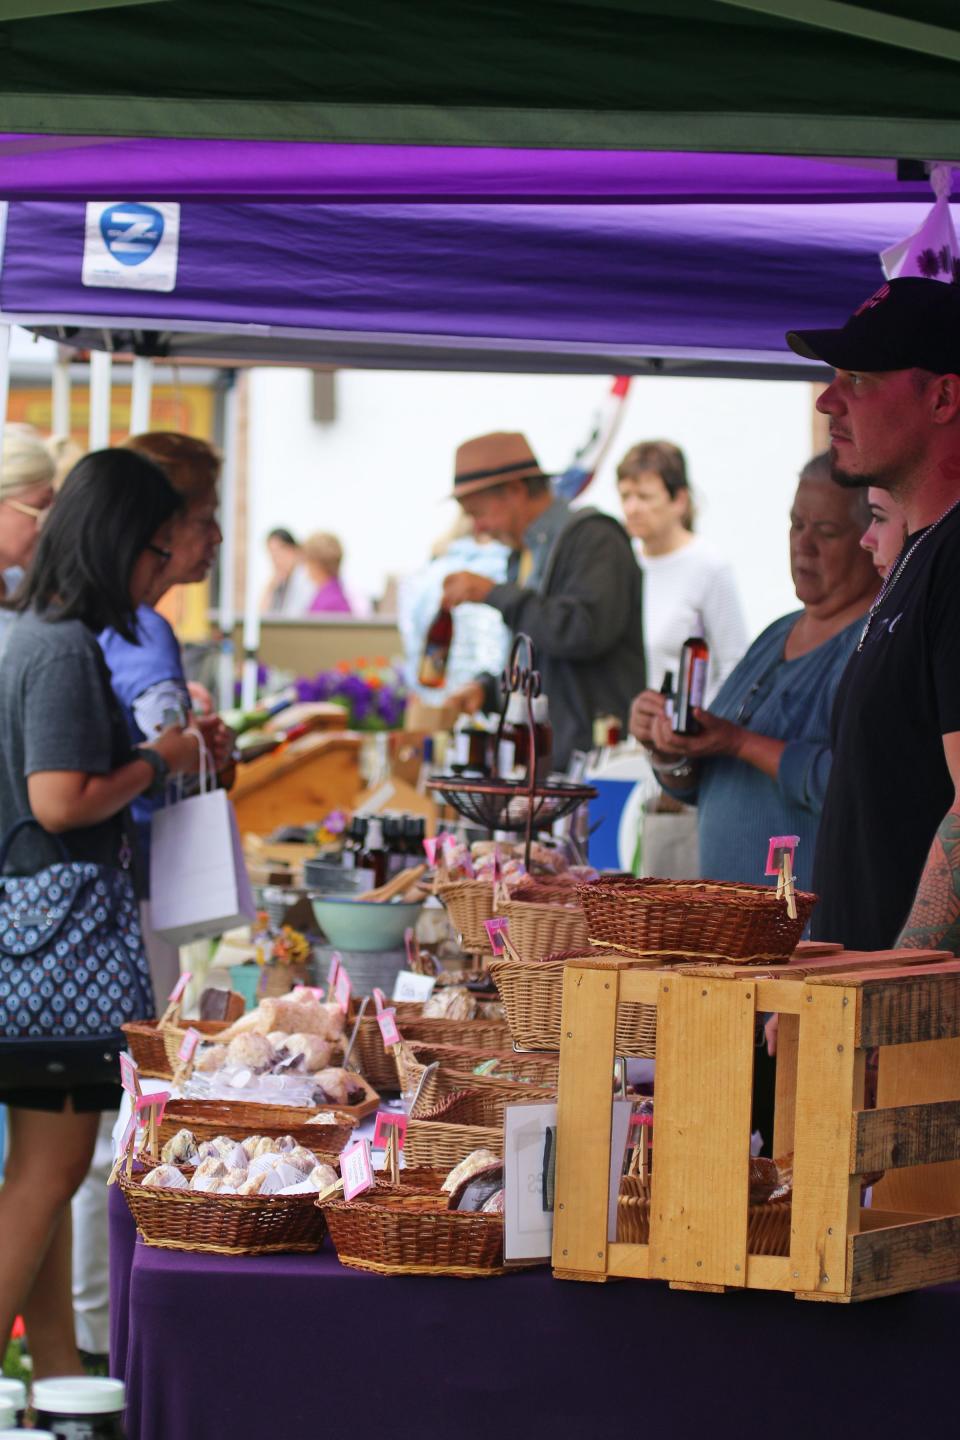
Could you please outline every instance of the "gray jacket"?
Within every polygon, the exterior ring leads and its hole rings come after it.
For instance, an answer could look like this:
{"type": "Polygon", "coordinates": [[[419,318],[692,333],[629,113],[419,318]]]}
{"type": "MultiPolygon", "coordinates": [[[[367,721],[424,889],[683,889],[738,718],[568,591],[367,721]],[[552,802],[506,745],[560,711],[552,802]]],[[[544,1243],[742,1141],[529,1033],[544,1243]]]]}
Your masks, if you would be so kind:
{"type": "MultiPolygon", "coordinates": [[[[525,631],[534,643],[543,691],[549,698],[554,737],[553,768],[564,769],[574,749],[591,750],[595,717],[608,714],[618,717],[626,729],[632,698],[645,687],[645,667],[642,621],[642,577],[626,530],[612,517],[590,508],[570,512],[569,520],[552,547],[538,590],[525,588],[511,581],[495,586],[485,602],[498,610],[513,633],[525,631]]],[[[487,709],[494,710],[501,706],[500,677],[484,676],[487,709]]]]}

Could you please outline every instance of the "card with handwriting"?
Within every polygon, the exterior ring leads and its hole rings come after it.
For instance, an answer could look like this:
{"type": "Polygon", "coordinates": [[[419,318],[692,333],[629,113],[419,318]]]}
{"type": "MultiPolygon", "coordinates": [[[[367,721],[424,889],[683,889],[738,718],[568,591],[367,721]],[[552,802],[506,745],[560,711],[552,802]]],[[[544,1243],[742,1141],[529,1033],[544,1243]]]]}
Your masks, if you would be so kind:
{"type": "Polygon", "coordinates": [[[401,1038],[396,1021],[396,1012],[394,1008],[389,1007],[382,1010],[377,1017],[377,1020],[385,1049],[400,1044],[401,1038]]]}
{"type": "Polygon", "coordinates": [[[373,1187],[375,1182],[373,1173],[370,1142],[362,1138],[348,1147],[340,1154],[340,1168],[344,1186],[344,1198],[349,1201],[373,1187]]]}
{"type": "Polygon", "coordinates": [[[135,1099],[141,1092],[138,1067],[135,1061],[127,1054],[122,1052],[119,1057],[121,1081],[122,1088],[135,1099]]]}
{"type": "Polygon", "coordinates": [[[194,1027],[189,1027],[186,1031],[178,1051],[178,1058],[181,1062],[188,1063],[192,1062],[201,1037],[200,1033],[194,1027]]]}

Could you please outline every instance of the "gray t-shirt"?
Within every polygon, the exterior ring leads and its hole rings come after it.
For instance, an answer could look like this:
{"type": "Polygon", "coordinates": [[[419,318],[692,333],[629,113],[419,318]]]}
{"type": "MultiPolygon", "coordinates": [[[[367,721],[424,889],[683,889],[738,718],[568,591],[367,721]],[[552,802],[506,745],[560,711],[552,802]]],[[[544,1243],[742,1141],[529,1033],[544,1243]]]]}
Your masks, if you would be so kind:
{"type": "MultiPolygon", "coordinates": [[[[31,816],[27,780],[31,774],[47,771],[75,771],[97,775],[108,774],[130,758],[130,743],[95,633],[78,620],[49,621],[31,611],[17,616],[6,635],[0,662],[0,837],[19,820],[31,816]]],[[[60,835],[72,859],[117,866],[125,833],[134,838],[125,811],[103,823],[60,835]]],[[[18,836],[6,867],[7,874],[31,874],[60,859],[56,842],[35,826],[18,836]]]]}

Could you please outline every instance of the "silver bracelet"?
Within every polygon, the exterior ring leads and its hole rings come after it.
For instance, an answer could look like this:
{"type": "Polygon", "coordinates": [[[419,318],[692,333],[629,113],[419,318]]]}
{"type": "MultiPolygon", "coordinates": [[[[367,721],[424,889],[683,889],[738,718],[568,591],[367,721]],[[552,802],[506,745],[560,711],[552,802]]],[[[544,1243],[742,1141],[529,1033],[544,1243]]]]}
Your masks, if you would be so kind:
{"type": "Polygon", "coordinates": [[[693,775],[693,764],[689,757],[684,757],[678,761],[668,765],[660,764],[651,756],[651,765],[657,775],[673,779],[686,778],[693,775]]]}

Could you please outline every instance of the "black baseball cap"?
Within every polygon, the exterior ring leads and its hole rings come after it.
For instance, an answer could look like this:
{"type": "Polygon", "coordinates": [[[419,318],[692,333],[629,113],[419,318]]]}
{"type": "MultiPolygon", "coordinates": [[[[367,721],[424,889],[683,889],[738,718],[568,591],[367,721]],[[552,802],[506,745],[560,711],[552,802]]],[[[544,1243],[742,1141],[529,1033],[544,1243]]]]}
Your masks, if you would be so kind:
{"type": "Polygon", "coordinates": [[[786,341],[794,352],[807,358],[820,360],[837,369],[872,372],[920,368],[939,374],[960,374],[960,285],[919,277],[904,277],[886,282],[854,312],[842,328],[788,331],[786,341]]]}

